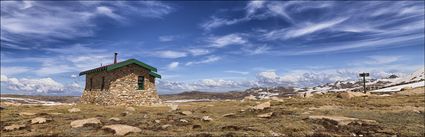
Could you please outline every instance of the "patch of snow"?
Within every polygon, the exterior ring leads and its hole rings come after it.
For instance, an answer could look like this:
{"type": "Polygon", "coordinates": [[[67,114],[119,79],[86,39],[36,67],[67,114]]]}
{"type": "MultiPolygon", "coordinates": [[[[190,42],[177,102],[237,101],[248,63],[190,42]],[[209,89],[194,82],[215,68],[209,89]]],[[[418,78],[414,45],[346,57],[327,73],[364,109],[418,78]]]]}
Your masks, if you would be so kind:
{"type": "Polygon", "coordinates": [[[33,99],[24,98],[20,98],[4,97],[0,97],[0,100],[10,102],[18,102],[24,104],[37,104],[49,106],[54,105],[64,105],[63,103],[50,101],[45,101],[33,99]]]}
{"type": "Polygon", "coordinates": [[[209,102],[214,101],[216,100],[206,99],[184,99],[180,100],[168,100],[164,102],[169,103],[177,103],[192,102],[209,102]]]}
{"type": "Polygon", "coordinates": [[[399,91],[403,88],[412,87],[410,88],[423,87],[425,86],[425,81],[420,81],[418,82],[407,84],[397,86],[389,87],[385,88],[372,91],[370,92],[395,92],[399,91]]]}

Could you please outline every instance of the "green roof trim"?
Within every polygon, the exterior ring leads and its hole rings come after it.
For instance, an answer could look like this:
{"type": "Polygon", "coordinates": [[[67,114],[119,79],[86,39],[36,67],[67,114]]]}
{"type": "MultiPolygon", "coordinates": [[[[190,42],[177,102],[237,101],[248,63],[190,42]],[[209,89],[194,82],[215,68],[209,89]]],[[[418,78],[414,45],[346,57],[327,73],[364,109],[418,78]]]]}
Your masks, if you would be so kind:
{"type": "Polygon", "coordinates": [[[157,72],[157,69],[151,66],[139,61],[135,59],[129,59],[125,61],[119,63],[113,64],[107,67],[107,70],[110,71],[121,67],[126,66],[130,64],[136,64],[142,67],[149,69],[150,71],[157,72]]]}
{"type": "Polygon", "coordinates": [[[161,75],[158,74],[154,72],[149,72],[149,74],[157,78],[161,78],[161,75]]]}
{"type": "Polygon", "coordinates": [[[161,75],[160,75],[154,72],[157,72],[157,70],[156,68],[139,61],[135,59],[128,59],[128,60],[114,64],[109,65],[85,71],[79,73],[80,76],[83,75],[87,74],[92,73],[98,72],[106,70],[106,71],[110,71],[126,66],[131,64],[135,64],[147,69],[150,70],[149,74],[157,78],[161,78],[161,75]]]}

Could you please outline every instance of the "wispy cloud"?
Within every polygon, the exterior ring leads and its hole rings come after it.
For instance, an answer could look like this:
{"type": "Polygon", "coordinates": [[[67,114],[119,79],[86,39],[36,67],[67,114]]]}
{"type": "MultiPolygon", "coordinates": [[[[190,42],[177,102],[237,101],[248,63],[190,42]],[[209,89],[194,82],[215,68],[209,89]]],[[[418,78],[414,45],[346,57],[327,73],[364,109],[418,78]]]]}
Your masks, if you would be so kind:
{"type": "Polygon", "coordinates": [[[186,52],[174,51],[170,50],[167,50],[163,51],[157,51],[152,55],[154,56],[162,58],[177,58],[186,57],[187,55],[187,53],[186,52]]]}
{"type": "Polygon", "coordinates": [[[223,36],[213,37],[209,38],[210,45],[211,47],[220,48],[225,47],[231,45],[239,45],[247,43],[248,41],[240,35],[238,34],[228,34],[223,36]]]}
{"type": "Polygon", "coordinates": [[[26,49],[24,42],[33,39],[40,41],[54,41],[58,39],[68,39],[80,37],[87,37],[95,35],[96,21],[96,17],[105,16],[125,24],[128,12],[119,10],[129,10],[136,12],[139,16],[159,18],[169,13],[174,9],[169,6],[158,2],[99,2],[95,3],[89,2],[72,2],[62,5],[56,3],[43,1],[2,1],[1,8],[1,31],[2,35],[1,39],[2,43],[2,47],[17,49],[26,49]],[[140,7],[145,7],[142,9],[138,8],[140,7]]]}
{"type": "Polygon", "coordinates": [[[348,19],[349,18],[338,18],[336,19],[335,19],[318,23],[314,23],[310,24],[311,23],[305,23],[307,24],[298,27],[286,28],[278,30],[274,30],[265,34],[264,36],[265,38],[270,40],[281,39],[286,39],[299,37],[313,33],[333,27],[338,24],[339,24],[348,19]]]}
{"type": "Polygon", "coordinates": [[[185,64],[186,66],[199,64],[203,64],[208,63],[215,62],[223,58],[219,57],[219,56],[210,55],[212,56],[207,56],[207,58],[203,60],[196,61],[192,61],[188,62],[185,64]]]}
{"type": "Polygon", "coordinates": [[[191,49],[187,50],[194,56],[196,56],[205,55],[211,53],[211,50],[206,49],[202,49],[198,48],[199,49],[191,49]]]}
{"type": "Polygon", "coordinates": [[[249,74],[249,72],[243,71],[229,70],[223,72],[230,73],[243,75],[245,75],[249,74]]]}
{"type": "Polygon", "coordinates": [[[167,69],[173,70],[171,69],[176,69],[179,65],[181,63],[177,62],[172,62],[167,66],[169,68],[167,69]]]}

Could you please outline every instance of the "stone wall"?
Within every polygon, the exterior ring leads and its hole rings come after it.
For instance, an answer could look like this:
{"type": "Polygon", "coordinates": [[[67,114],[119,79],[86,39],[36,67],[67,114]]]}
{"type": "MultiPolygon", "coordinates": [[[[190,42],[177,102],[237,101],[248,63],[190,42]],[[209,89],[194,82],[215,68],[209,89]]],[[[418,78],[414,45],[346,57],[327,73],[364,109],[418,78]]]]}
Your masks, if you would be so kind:
{"type": "Polygon", "coordinates": [[[155,78],[149,74],[149,70],[148,70],[137,65],[131,64],[115,70],[111,71],[103,71],[86,75],[86,87],[81,98],[81,103],[89,103],[103,105],[148,105],[152,104],[161,103],[155,87],[155,78]],[[138,76],[145,76],[144,86],[145,90],[138,90],[138,76]],[[104,78],[105,83],[103,91],[101,90],[102,78],[104,78]],[[92,85],[90,85],[90,79],[92,79],[92,85]]]}

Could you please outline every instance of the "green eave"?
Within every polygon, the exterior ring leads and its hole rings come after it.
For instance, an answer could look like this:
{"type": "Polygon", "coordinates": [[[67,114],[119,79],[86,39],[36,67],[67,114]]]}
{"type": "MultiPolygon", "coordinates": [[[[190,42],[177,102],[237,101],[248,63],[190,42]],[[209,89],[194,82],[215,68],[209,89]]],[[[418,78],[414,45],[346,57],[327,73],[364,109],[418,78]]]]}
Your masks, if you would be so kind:
{"type": "Polygon", "coordinates": [[[135,64],[147,69],[150,71],[149,74],[157,78],[161,78],[161,75],[160,75],[154,72],[157,72],[157,70],[156,68],[139,61],[135,59],[128,59],[128,60],[114,64],[109,65],[93,69],[81,72],[79,75],[84,75],[86,74],[98,72],[106,70],[106,71],[110,71],[126,66],[131,64],[135,64]]]}
{"type": "Polygon", "coordinates": [[[154,72],[149,72],[149,74],[157,78],[161,78],[161,75],[158,74],[154,72]]]}

